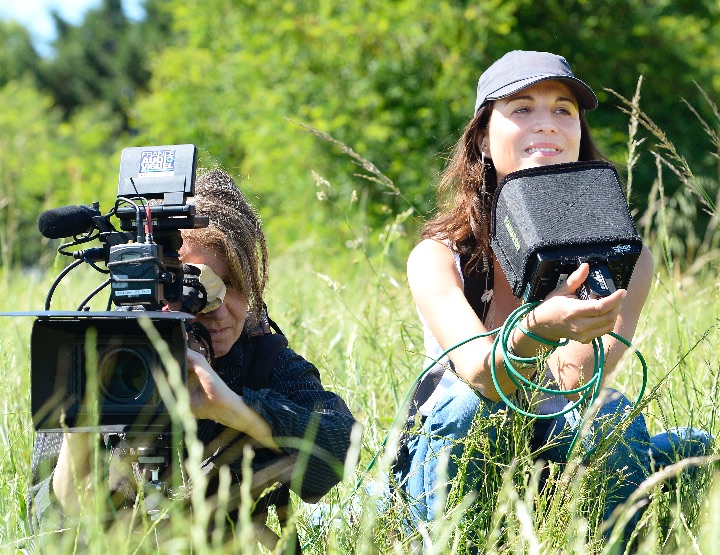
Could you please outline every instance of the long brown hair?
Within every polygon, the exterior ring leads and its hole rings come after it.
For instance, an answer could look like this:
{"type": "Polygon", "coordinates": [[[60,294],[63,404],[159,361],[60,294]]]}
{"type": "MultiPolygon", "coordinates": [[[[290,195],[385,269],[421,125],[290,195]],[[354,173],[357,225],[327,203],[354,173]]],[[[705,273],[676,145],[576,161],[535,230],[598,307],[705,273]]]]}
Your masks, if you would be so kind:
{"type": "MultiPolygon", "coordinates": [[[[459,254],[469,255],[468,270],[479,267],[484,271],[491,269],[490,224],[492,201],[497,185],[497,176],[491,159],[483,160],[480,145],[487,131],[494,103],[491,101],[482,106],[465,128],[454,148],[449,163],[441,175],[438,187],[439,213],[423,225],[422,238],[448,242],[451,249],[459,254]]],[[[581,109],[579,115],[581,130],[579,161],[606,160],[593,140],[585,115],[585,110],[581,109]]]]}

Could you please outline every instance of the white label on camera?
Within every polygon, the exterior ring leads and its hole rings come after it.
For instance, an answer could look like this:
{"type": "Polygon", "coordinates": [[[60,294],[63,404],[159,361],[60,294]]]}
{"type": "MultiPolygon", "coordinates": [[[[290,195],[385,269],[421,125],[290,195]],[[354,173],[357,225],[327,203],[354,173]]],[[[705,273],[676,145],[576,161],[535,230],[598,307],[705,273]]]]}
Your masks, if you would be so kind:
{"type": "Polygon", "coordinates": [[[131,297],[138,296],[147,295],[151,294],[151,289],[143,289],[139,290],[116,291],[115,296],[126,296],[131,297]]]}
{"type": "Polygon", "coordinates": [[[176,159],[175,150],[166,149],[150,150],[141,152],[140,170],[137,177],[157,176],[168,175],[172,176],[174,173],[174,168],[176,159]]]}

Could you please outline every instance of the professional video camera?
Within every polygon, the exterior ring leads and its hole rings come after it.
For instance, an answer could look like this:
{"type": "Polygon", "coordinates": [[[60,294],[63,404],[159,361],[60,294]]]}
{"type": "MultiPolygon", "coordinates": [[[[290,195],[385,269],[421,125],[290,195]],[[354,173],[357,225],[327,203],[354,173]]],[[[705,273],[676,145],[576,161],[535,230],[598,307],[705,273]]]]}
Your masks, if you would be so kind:
{"type": "Polygon", "coordinates": [[[578,291],[578,296],[584,299],[608,296],[618,288],[627,288],[643,244],[633,223],[617,173],[613,165],[603,161],[586,161],[530,168],[509,174],[499,183],[494,197],[491,216],[491,246],[510,284],[514,295],[526,302],[542,300],[584,262],[590,264],[590,275],[578,291]]]}
{"type": "Polygon", "coordinates": [[[208,302],[196,267],[180,264],[181,230],[208,226],[208,218],[195,216],[195,206],[185,201],[194,194],[197,150],[193,144],[129,148],[122,150],[117,199],[110,213],[102,215],[97,202],[90,206],[68,206],[47,210],[38,217],[38,230],[46,237],[53,239],[73,237],[72,241],[59,246],[58,252],[76,259],[60,273],[48,292],[44,312],[38,314],[33,326],[31,344],[31,400],[33,421],[36,429],[46,431],[96,429],[106,432],[122,431],[131,428],[140,433],[160,433],[168,428],[169,416],[156,385],[156,376],[166,372],[165,363],[140,325],[139,318],[148,318],[166,343],[185,380],[188,342],[210,359],[212,352],[209,336],[202,326],[188,323],[208,302]],[[52,296],[60,281],[73,269],[86,263],[109,278],[85,298],[75,311],[50,311],[52,296]],[[110,297],[105,311],[90,312],[87,303],[109,284],[110,297]],[[97,383],[97,415],[87,400],[91,395],[88,385],[97,383]],[[78,250],[69,249],[98,239],[102,246],[78,250]],[[119,219],[119,230],[111,222],[111,216],[119,219]]]}

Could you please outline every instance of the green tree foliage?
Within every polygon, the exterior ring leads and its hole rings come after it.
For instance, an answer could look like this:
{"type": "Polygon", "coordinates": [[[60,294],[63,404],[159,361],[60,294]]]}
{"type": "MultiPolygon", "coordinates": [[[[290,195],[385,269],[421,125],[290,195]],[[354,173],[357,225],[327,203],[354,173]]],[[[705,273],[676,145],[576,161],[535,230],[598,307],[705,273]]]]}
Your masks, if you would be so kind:
{"type": "Polygon", "coordinates": [[[55,43],[55,56],[49,59],[40,59],[32,48],[28,31],[14,23],[0,22],[0,191],[0,246],[3,265],[19,262],[32,265],[53,259],[55,245],[40,237],[36,225],[37,216],[45,209],[68,204],[88,204],[99,199],[104,210],[111,208],[117,189],[117,172],[120,149],[131,140],[122,131],[128,129],[127,110],[148,79],[147,60],[168,35],[167,15],[157,10],[157,2],[149,0],[146,6],[147,18],[141,22],[131,22],[123,15],[119,1],[105,0],[100,8],[88,12],[83,22],[76,28],[55,15],[59,35],[55,43]]]}
{"type": "MultiPolygon", "coordinates": [[[[91,121],[99,123],[89,136],[105,136],[107,143],[90,141],[98,150],[81,152],[89,167],[117,168],[117,160],[106,157],[127,145],[193,143],[200,147],[202,166],[220,164],[237,176],[263,212],[272,242],[282,246],[312,240],[326,248],[367,241],[387,226],[397,224],[393,232],[413,234],[435,205],[434,183],[448,153],[472,114],[477,77],[495,58],[514,48],[556,51],[566,56],[577,72],[598,92],[602,106],[588,116],[602,147],[617,163],[624,163],[628,119],[606,87],[631,98],[640,75],[644,75],[641,106],[703,176],[717,181],[710,143],[682,98],[714,119],[694,80],[712,97],[720,90],[719,9],[715,1],[688,2],[632,0],[557,0],[541,3],[528,0],[398,0],[306,1],[270,0],[147,0],[147,21],[133,23],[123,16],[119,0],[106,0],[75,27],[56,17],[59,30],[55,57],[41,62],[42,83],[61,112],[66,135],[81,143],[91,121]],[[393,183],[377,179],[335,143],[317,138],[309,129],[330,135],[376,165],[393,183]],[[394,218],[411,207],[414,215],[399,224],[394,218]]],[[[656,173],[652,157],[644,153],[633,184],[633,204],[642,212],[656,173]]],[[[3,29],[3,42],[29,55],[20,30],[3,29]]],[[[45,120],[47,141],[56,140],[56,112],[49,111],[45,120]]],[[[0,70],[14,79],[19,70],[0,55],[0,70]]],[[[80,203],[102,195],[86,186],[80,203]]],[[[62,147],[46,145],[49,156],[66,156],[62,147]]],[[[71,188],[70,181],[57,180],[52,187],[59,192],[71,188]]],[[[107,198],[115,191],[111,180],[103,180],[107,198]]],[[[45,108],[36,107],[35,117],[42,120],[45,108]]],[[[63,167],[64,159],[52,159],[54,167],[63,167]]],[[[679,184],[665,183],[668,195],[679,184]]],[[[652,148],[652,136],[643,145],[652,148]]]]}
{"type": "MultiPolygon", "coordinates": [[[[602,88],[609,88],[629,99],[633,96],[639,76],[644,76],[641,107],[671,139],[697,171],[714,172],[716,162],[708,153],[712,148],[699,121],[683,103],[682,98],[708,118],[714,117],[697,85],[713,95],[720,92],[720,4],[713,0],[689,1],[661,0],[656,1],[632,0],[556,0],[552,2],[535,2],[524,0],[522,8],[517,10],[517,26],[522,32],[511,35],[505,47],[545,49],[563,54],[570,60],[576,73],[584,78],[599,94],[602,107],[589,115],[590,124],[598,130],[605,150],[617,162],[624,162],[627,133],[627,116],[616,107],[620,104],[602,88]]],[[[650,156],[644,156],[638,169],[638,188],[633,200],[643,210],[655,173],[655,162],[650,156]]],[[[678,187],[678,183],[670,186],[670,193],[678,187]]]]}
{"type": "Polygon", "coordinates": [[[137,125],[153,141],[192,140],[208,148],[209,160],[251,177],[249,185],[260,194],[271,221],[280,221],[292,240],[306,235],[327,219],[316,202],[311,170],[316,170],[334,186],[329,193],[339,204],[348,205],[355,189],[372,226],[383,224],[387,215],[412,205],[422,214],[435,206],[431,183],[443,163],[437,152],[446,148],[472,109],[476,68],[483,64],[485,48],[497,35],[493,21],[504,30],[513,24],[502,2],[493,1],[466,8],[446,2],[408,0],[390,3],[374,0],[359,2],[231,2],[216,0],[208,2],[171,2],[176,32],[188,38],[185,46],[165,50],[155,62],[151,95],[138,104],[137,125]],[[329,134],[358,151],[388,175],[403,194],[402,200],[374,182],[354,178],[358,168],[335,147],[314,137],[292,122],[300,122],[329,134]]]}
{"type": "MultiPolygon", "coordinates": [[[[699,4],[629,0],[561,0],[539,3],[528,0],[494,0],[483,2],[411,0],[388,3],[377,0],[302,2],[270,0],[261,3],[220,0],[183,2],[166,0],[181,46],[166,50],[154,61],[152,93],[138,105],[138,128],[155,141],[193,140],[207,148],[209,160],[251,177],[250,186],[260,194],[270,217],[280,216],[292,241],[325,220],[314,201],[312,171],[316,170],[332,184],[329,194],[346,206],[355,189],[372,227],[384,224],[387,214],[412,206],[423,216],[434,208],[433,184],[447,153],[471,115],[477,76],[490,62],[510,49],[546,49],[564,54],[601,97],[601,107],[589,116],[602,146],[616,162],[623,163],[628,121],[603,86],[631,97],[640,74],[646,75],[642,103],[660,127],[677,136],[678,148],[691,150],[693,161],[707,162],[700,124],[681,103],[681,96],[693,103],[700,97],[693,80],[716,87],[718,9],[711,3],[699,4]],[[335,137],[377,165],[395,183],[403,199],[371,181],[353,178],[358,169],[336,147],[312,137],[287,120],[301,122],[335,137]]],[[[642,163],[634,200],[641,208],[653,181],[654,163],[649,157],[642,163]]]]}
{"type": "Polygon", "coordinates": [[[150,76],[147,60],[150,54],[166,41],[167,26],[151,1],[144,23],[131,22],[124,14],[120,0],[102,0],[100,7],[88,11],[79,26],[71,25],[56,12],[52,13],[58,35],[53,45],[55,52],[53,57],[41,63],[38,72],[41,87],[50,93],[67,118],[80,108],[102,102],[108,104],[112,112],[121,116],[124,129],[129,129],[128,111],[137,98],[137,93],[145,88],[150,76]]]}
{"type": "Polygon", "coordinates": [[[53,259],[55,249],[40,237],[36,225],[38,214],[45,209],[68,204],[89,203],[101,196],[108,202],[113,194],[113,183],[117,183],[117,161],[119,153],[109,153],[107,144],[118,132],[118,123],[107,111],[93,110],[77,112],[72,124],[63,123],[61,113],[52,107],[53,99],[35,89],[30,78],[12,81],[0,88],[0,127],[3,131],[0,135],[0,259],[5,268],[14,263],[35,264],[53,259]]]}
{"type": "Polygon", "coordinates": [[[27,29],[12,21],[0,21],[0,55],[0,87],[15,79],[19,79],[37,67],[39,58],[32,45],[30,34],[27,29]]]}
{"type": "Polygon", "coordinates": [[[0,245],[3,267],[20,260],[28,264],[36,263],[53,255],[53,251],[43,246],[35,224],[40,210],[59,205],[92,201],[88,197],[92,191],[97,191],[103,176],[107,179],[115,173],[114,167],[102,168],[101,147],[117,129],[112,129],[111,118],[106,113],[104,119],[98,114],[79,114],[74,126],[62,123],[61,113],[52,109],[52,98],[37,91],[29,78],[10,82],[0,89],[0,129],[4,130],[0,137],[0,245]],[[87,152],[96,152],[88,157],[87,152]]]}

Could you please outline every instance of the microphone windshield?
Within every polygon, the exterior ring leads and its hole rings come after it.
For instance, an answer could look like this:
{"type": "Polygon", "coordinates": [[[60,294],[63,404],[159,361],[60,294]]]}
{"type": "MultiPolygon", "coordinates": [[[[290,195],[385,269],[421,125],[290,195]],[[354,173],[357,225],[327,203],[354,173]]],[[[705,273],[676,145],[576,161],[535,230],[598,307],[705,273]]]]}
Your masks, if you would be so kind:
{"type": "Polygon", "coordinates": [[[51,239],[58,239],[75,236],[83,233],[91,229],[95,225],[92,217],[97,212],[89,206],[85,205],[70,205],[47,210],[39,215],[37,223],[40,233],[44,236],[51,239]]]}

